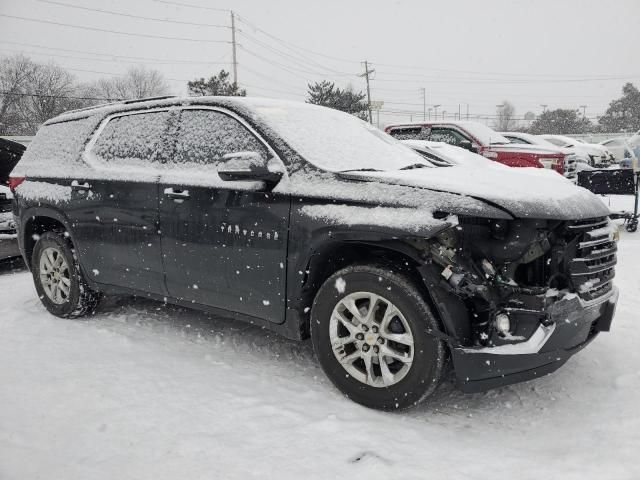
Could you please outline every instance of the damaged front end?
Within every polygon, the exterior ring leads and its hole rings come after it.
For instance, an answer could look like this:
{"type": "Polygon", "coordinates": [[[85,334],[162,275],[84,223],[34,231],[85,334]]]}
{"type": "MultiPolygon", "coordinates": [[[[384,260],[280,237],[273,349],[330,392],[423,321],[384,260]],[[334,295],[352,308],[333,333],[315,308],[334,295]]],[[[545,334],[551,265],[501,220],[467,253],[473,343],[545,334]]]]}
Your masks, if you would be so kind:
{"type": "Polygon", "coordinates": [[[601,331],[609,331],[617,299],[617,289],[611,284],[615,274],[617,229],[606,217],[576,221],[562,221],[529,219],[501,220],[459,217],[457,225],[443,232],[422,247],[426,261],[421,270],[433,301],[441,316],[460,389],[472,392],[526,380],[552,372],[563,364],[568,358],[587,344],[601,331]]]}

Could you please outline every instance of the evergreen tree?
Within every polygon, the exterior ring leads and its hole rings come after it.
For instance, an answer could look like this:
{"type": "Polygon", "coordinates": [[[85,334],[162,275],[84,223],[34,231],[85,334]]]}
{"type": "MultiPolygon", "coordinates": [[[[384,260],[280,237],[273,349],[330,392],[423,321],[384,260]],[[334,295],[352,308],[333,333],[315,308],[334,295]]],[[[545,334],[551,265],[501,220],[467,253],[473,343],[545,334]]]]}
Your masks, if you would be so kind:
{"type": "Polygon", "coordinates": [[[592,123],[587,119],[578,115],[578,111],[571,109],[557,109],[544,112],[530,125],[529,132],[533,134],[576,134],[587,133],[593,129],[592,123]]]}
{"type": "Polygon", "coordinates": [[[193,96],[203,96],[207,95],[224,96],[246,96],[246,89],[240,89],[237,83],[229,81],[230,73],[222,69],[218,74],[213,76],[208,79],[202,78],[191,81],[188,82],[188,86],[189,94],[193,96]]]}
{"type": "Polygon", "coordinates": [[[368,105],[365,99],[366,95],[362,91],[355,92],[349,86],[345,90],[336,87],[334,83],[327,80],[308,85],[308,92],[307,103],[329,107],[352,114],[363,120],[367,120],[368,116],[368,105]]]}
{"type": "Polygon", "coordinates": [[[628,83],[623,86],[623,97],[612,101],[604,115],[598,120],[604,131],[610,132],[629,131],[635,132],[640,129],[640,92],[632,83],[628,83]]]}

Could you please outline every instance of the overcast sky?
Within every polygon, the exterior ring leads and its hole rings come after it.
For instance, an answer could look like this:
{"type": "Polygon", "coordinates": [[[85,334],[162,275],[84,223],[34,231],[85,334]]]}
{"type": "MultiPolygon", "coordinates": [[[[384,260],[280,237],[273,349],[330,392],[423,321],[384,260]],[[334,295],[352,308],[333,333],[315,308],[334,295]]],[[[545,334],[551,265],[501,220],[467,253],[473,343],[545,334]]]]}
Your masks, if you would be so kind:
{"type": "Polygon", "coordinates": [[[142,37],[56,25],[0,16],[0,54],[13,54],[21,51],[38,61],[53,61],[72,70],[79,80],[90,80],[109,74],[121,74],[138,62],[165,73],[174,94],[186,94],[186,81],[197,76],[209,76],[222,68],[231,69],[230,16],[226,9],[233,9],[238,15],[238,81],[252,95],[304,100],[307,82],[330,79],[342,86],[350,84],[356,89],[365,89],[362,60],[370,61],[375,71],[371,85],[373,99],[385,101],[379,123],[410,119],[408,114],[390,112],[423,112],[422,87],[427,91],[427,105],[439,104],[438,113],[466,113],[467,103],[472,114],[492,115],[503,100],[514,102],[518,116],[528,111],[539,113],[544,103],[550,108],[576,108],[586,104],[588,118],[602,114],[610,100],[619,96],[622,85],[629,80],[640,86],[640,0],[576,1],[476,1],[340,1],[174,0],[0,0],[0,14],[115,31],[170,38],[142,37]],[[180,24],[110,14],[103,11],[184,22],[180,24]],[[87,9],[69,8],[69,4],[87,9]]]}

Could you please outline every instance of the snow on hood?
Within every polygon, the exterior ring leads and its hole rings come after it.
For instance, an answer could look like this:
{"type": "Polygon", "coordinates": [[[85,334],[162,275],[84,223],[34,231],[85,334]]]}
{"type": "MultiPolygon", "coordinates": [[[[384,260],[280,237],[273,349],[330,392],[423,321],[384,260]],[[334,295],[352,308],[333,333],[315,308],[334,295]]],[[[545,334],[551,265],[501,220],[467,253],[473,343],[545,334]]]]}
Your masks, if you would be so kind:
{"type": "Polygon", "coordinates": [[[523,218],[560,219],[565,220],[590,218],[609,215],[608,209],[595,195],[582,187],[578,187],[555,172],[536,168],[524,168],[492,169],[483,174],[477,169],[451,168],[423,169],[386,172],[353,172],[351,176],[374,181],[460,194],[484,200],[499,206],[510,212],[513,216],[523,218]]]}
{"type": "Polygon", "coordinates": [[[556,154],[561,153],[566,154],[566,148],[562,147],[556,147],[540,145],[511,144],[510,144],[504,145],[492,145],[490,150],[497,151],[512,151],[523,152],[542,155],[549,154],[556,154]]]}

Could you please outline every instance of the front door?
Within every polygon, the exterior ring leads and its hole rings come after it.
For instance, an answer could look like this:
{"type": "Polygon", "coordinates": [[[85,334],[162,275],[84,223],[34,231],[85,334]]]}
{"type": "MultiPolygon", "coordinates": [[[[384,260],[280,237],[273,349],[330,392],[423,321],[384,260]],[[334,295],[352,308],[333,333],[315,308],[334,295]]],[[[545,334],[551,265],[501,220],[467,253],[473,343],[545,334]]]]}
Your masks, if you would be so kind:
{"type": "Polygon", "coordinates": [[[230,113],[215,109],[200,109],[192,108],[181,112],[174,154],[167,167],[167,173],[160,178],[160,227],[167,288],[171,296],[183,300],[224,309],[280,323],[284,321],[285,305],[286,258],[290,201],[288,195],[260,191],[261,184],[253,182],[223,182],[216,172],[217,167],[224,164],[223,156],[231,153],[251,151],[266,157],[274,154],[242,120],[230,113]]]}

